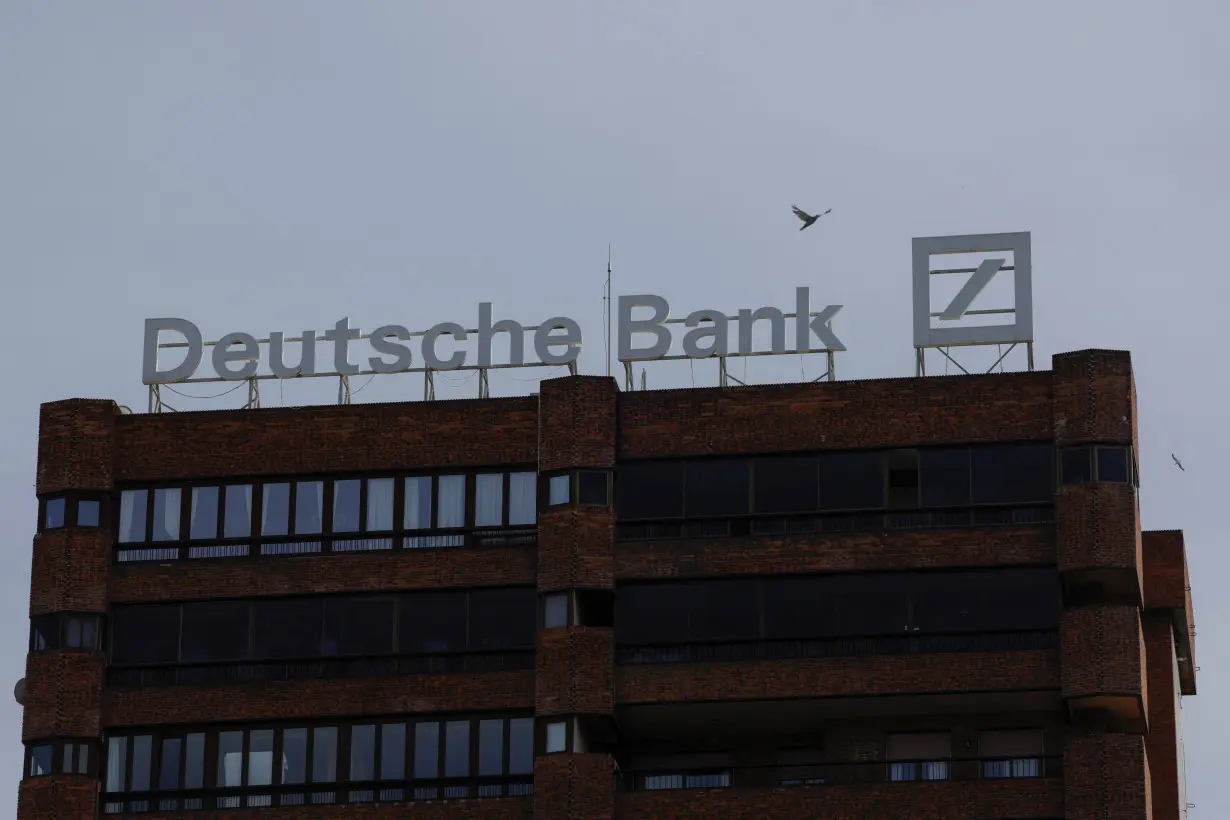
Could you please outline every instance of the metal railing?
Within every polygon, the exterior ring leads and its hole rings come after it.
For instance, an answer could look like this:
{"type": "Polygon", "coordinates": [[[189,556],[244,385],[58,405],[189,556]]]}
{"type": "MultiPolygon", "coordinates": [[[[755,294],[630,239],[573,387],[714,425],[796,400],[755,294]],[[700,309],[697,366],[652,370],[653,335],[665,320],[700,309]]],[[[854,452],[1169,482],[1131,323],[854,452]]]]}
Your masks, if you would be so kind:
{"type": "Polygon", "coordinates": [[[618,539],[631,541],[774,535],[833,534],[948,528],[1039,525],[1053,523],[1053,507],[1049,504],[1036,505],[979,507],[951,509],[793,515],[752,515],[726,518],[620,523],[617,530],[618,539]]]}
{"type": "Polygon", "coordinates": [[[484,651],[441,654],[327,659],[188,664],[134,667],[108,667],[107,685],[113,687],[193,685],[370,677],[404,675],[471,673],[530,670],[534,668],[534,649],[528,648],[517,650],[484,651]]]}
{"type": "Polygon", "coordinates": [[[1058,630],[1019,631],[921,635],[917,634],[870,637],[830,638],[800,640],[759,640],[624,646],[617,647],[615,661],[619,664],[694,663],[713,663],[767,660],[786,660],[885,655],[1034,650],[1054,649],[1058,647],[1058,630]]]}
{"type": "Polygon", "coordinates": [[[352,805],[501,797],[525,797],[533,794],[533,775],[517,776],[453,778],[247,787],[116,793],[103,793],[103,814],[170,812],[202,810],[307,806],[352,805]]]}
{"type": "Polygon", "coordinates": [[[970,758],[933,760],[858,762],[833,762],[763,766],[713,767],[686,769],[623,770],[616,771],[616,788],[625,792],[695,789],[819,787],[834,785],[1051,778],[1063,777],[1062,756],[1035,757],[970,758]]]}

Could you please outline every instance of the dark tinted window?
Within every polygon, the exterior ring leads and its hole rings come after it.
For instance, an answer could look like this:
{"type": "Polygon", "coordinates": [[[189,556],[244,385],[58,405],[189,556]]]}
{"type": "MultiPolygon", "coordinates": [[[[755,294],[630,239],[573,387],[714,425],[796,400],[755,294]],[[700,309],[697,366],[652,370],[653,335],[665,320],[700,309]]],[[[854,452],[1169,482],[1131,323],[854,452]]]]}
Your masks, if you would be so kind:
{"type": "Polygon", "coordinates": [[[686,468],[685,491],[685,515],[689,517],[700,516],[718,516],[746,514],[749,510],[749,463],[746,459],[733,460],[704,460],[689,462],[686,468]]]}
{"type": "Polygon", "coordinates": [[[689,637],[693,640],[727,640],[750,639],[759,637],[759,584],[754,581],[709,581],[692,584],[691,592],[689,637]]]}
{"type": "Polygon", "coordinates": [[[466,597],[464,593],[454,592],[405,594],[401,601],[399,624],[399,648],[403,653],[462,651],[466,648],[466,597]]]}
{"type": "Polygon", "coordinates": [[[178,605],[155,605],[151,606],[120,606],[113,609],[110,621],[112,640],[112,663],[117,665],[134,664],[172,663],[177,660],[179,643],[180,609],[178,605]]]}
{"type": "Polygon", "coordinates": [[[101,506],[99,501],[95,500],[80,500],[77,506],[77,518],[76,525],[82,527],[97,527],[100,523],[100,516],[101,506]]]}
{"type": "Polygon", "coordinates": [[[395,602],[391,597],[328,598],[325,605],[325,632],[324,653],[330,655],[363,655],[388,653],[393,650],[395,602]]]}
{"type": "Polygon", "coordinates": [[[619,642],[629,644],[664,642],[683,642],[687,640],[688,626],[689,587],[683,584],[659,584],[655,585],[620,585],[616,592],[616,634],[619,642]]]}
{"type": "Polygon", "coordinates": [[[597,505],[604,506],[609,504],[609,493],[608,488],[609,474],[605,472],[591,471],[581,471],[578,475],[578,503],[585,505],[597,505]]]}
{"type": "Polygon", "coordinates": [[[44,524],[45,528],[56,528],[65,526],[65,520],[66,500],[63,498],[48,499],[45,505],[45,520],[44,524]]]}
{"type": "Polygon", "coordinates": [[[878,452],[826,453],[819,458],[820,490],[820,510],[844,510],[877,509],[884,507],[884,490],[885,484],[883,455],[878,452]]]}
{"type": "Polygon", "coordinates": [[[184,604],[183,609],[183,621],[180,659],[185,662],[234,660],[246,657],[248,653],[250,609],[247,602],[217,602],[184,604]]]}
{"type": "Polygon", "coordinates": [[[289,599],[262,601],[256,603],[254,657],[265,659],[292,658],[306,658],[318,656],[321,650],[323,603],[322,599],[289,599]]]}
{"type": "Polygon", "coordinates": [[[758,513],[774,513],[807,512],[816,510],[818,498],[818,469],[816,456],[791,456],[756,459],[753,463],[754,511],[758,513]]]}
{"type": "Polygon", "coordinates": [[[1124,447],[1097,447],[1097,456],[1098,480],[1104,482],[1115,482],[1128,483],[1130,474],[1128,463],[1128,449],[1124,447]]]}
{"type": "Polygon", "coordinates": [[[919,505],[919,468],[917,450],[897,450],[886,453],[888,507],[894,509],[916,509],[919,505]]]}
{"type": "Polygon", "coordinates": [[[919,450],[919,463],[921,490],[921,504],[925,507],[965,506],[970,503],[971,490],[970,467],[970,454],[967,448],[919,450]]]}
{"type": "Polygon", "coordinates": [[[816,638],[835,634],[837,630],[835,588],[829,579],[813,578],[770,579],[763,583],[764,635],[769,639],[796,638],[816,638]]]}
{"type": "Polygon", "coordinates": [[[1073,447],[1060,450],[1060,470],[1061,480],[1064,485],[1074,484],[1087,482],[1092,480],[1091,456],[1090,447],[1073,447]]]}
{"type": "Polygon", "coordinates": [[[979,579],[984,601],[981,618],[981,628],[989,630],[1033,629],[1055,629],[1058,625],[1060,602],[1058,577],[1055,569],[1012,569],[981,574],[985,577],[979,579]]]}
{"type": "Polygon", "coordinates": [[[971,448],[973,503],[1019,503],[1052,501],[1053,448],[1044,444],[1002,445],[971,448]]]}
{"type": "Polygon", "coordinates": [[[924,573],[915,578],[913,584],[913,626],[924,632],[969,631],[985,630],[984,615],[986,593],[986,573],[924,573]]]}
{"type": "Polygon", "coordinates": [[[31,617],[31,636],[30,651],[35,652],[58,649],[60,644],[60,620],[57,614],[46,615],[31,617]]]}
{"type": "Polygon", "coordinates": [[[532,588],[520,589],[484,590],[470,593],[469,608],[469,647],[473,649],[493,649],[519,647],[533,647],[535,640],[537,595],[532,588]]]}
{"type": "Polygon", "coordinates": [[[854,636],[862,635],[869,636],[904,634],[909,621],[908,592],[908,576],[901,573],[888,573],[880,575],[864,575],[845,578],[838,576],[833,580],[838,591],[840,628],[842,634],[854,636]]]}
{"type": "Polygon", "coordinates": [[[680,462],[634,462],[620,466],[617,476],[617,485],[620,517],[627,519],[641,519],[679,517],[683,516],[684,465],[680,462]]]}

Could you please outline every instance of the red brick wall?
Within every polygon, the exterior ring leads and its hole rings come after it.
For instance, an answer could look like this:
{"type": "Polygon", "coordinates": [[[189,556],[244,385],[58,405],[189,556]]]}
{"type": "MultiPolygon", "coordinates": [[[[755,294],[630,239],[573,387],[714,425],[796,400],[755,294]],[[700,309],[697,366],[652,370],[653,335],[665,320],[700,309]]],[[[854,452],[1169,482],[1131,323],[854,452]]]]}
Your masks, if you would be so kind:
{"type": "Polygon", "coordinates": [[[1141,634],[1139,609],[1130,606],[1094,605],[1065,610],[1062,614],[1060,631],[1063,675],[1063,697],[1074,698],[1102,694],[1143,696],[1143,670],[1141,664],[1141,634]]]}
{"type": "Polygon", "coordinates": [[[71,399],[45,404],[41,408],[38,448],[37,493],[41,495],[69,490],[109,490],[113,485],[114,454],[114,424],[119,408],[111,401],[71,399]]]}
{"type": "Polygon", "coordinates": [[[608,715],[613,712],[614,630],[588,627],[572,627],[540,631],[536,656],[537,675],[536,714],[543,715],[597,714],[608,715]]]}
{"type": "Polygon", "coordinates": [[[540,757],[535,760],[534,781],[534,817],[555,820],[611,820],[614,816],[614,761],[608,755],[566,753],[540,757]]]}
{"type": "Polygon", "coordinates": [[[100,703],[104,672],[104,653],[52,651],[27,655],[25,705],[23,713],[22,741],[49,739],[55,737],[93,738],[100,735],[100,703]]]}
{"type": "Polygon", "coordinates": [[[1054,381],[1054,436],[1058,446],[1097,442],[1129,444],[1135,442],[1135,415],[1133,375],[1130,354],[1125,351],[1086,350],[1054,356],[1052,365],[1054,381]]]}
{"type": "Polygon", "coordinates": [[[944,653],[910,656],[884,656],[807,660],[698,664],[653,664],[620,666],[616,671],[616,699],[618,704],[899,694],[914,693],[1008,691],[1060,689],[1060,673],[1057,652],[1044,650],[1010,652],[944,653]]]}
{"type": "Polygon", "coordinates": [[[1053,526],[880,532],[859,534],[733,537],[709,541],[701,539],[638,541],[618,542],[615,548],[615,572],[618,580],[714,576],[746,574],[783,574],[816,572],[1033,565],[1055,565],[1056,557],[1053,526]]]}
{"type": "Polygon", "coordinates": [[[41,777],[23,781],[19,786],[17,816],[23,820],[91,820],[98,816],[98,804],[99,784],[96,778],[80,775],[63,775],[55,777],[41,777]]]}
{"type": "Polygon", "coordinates": [[[1085,569],[1115,569],[1140,574],[1140,539],[1134,487],[1126,484],[1086,483],[1060,487],[1056,494],[1055,511],[1058,558],[1061,572],[1085,569]]]}
{"type": "Polygon", "coordinates": [[[541,409],[540,470],[547,471],[576,467],[611,468],[615,467],[616,412],[617,386],[613,378],[577,376],[543,381],[541,385],[541,409]]]}
{"type": "Polygon", "coordinates": [[[538,554],[538,588],[544,592],[573,588],[590,589],[610,589],[614,583],[614,523],[612,509],[604,507],[561,506],[545,509],[539,517],[538,554]]]}
{"type": "Polygon", "coordinates": [[[1181,820],[1178,776],[1177,726],[1174,705],[1175,692],[1174,667],[1175,647],[1172,622],[1168,612],[1144,612],[1142,619],[1146,655],[1148,687],[1150,691],[1149,706],[1149,731],[1146,742],[1151,778],[1153,820],[1181,820]]]}
{"type": "MultiPolygon", "coordinates": [[[[491,798],[414,803],[411,807],[404,804],[294,807],[285,808],[196,811],[177,813],[159,813],[152,815],[160,820],[399,820],[410,817],[420,820],[530,820],[535,817],[533,799],[529,797],[491,798]]],[[[110,820],[148,820],[150,813],[105,815],[110,820]]],[[[61,814],[56,820],[83,818],[95,815],[61,814]]],[[[39,817],[52,815],[31,815],[39,817]]]]}
{"type": "Polygon", "coordinates": [[[35,535],[31,568],[30,615],[36,615],[64,611],[105,612],[107,601],[107,575],[112,562],[111,538],[100,530],[71,528],[52,531],[35,535]]]}
{"type": "Polygon", "coordinates": [[[1147,820],[1151,819],[1149,765],[1142,736],[1125,734],[1083,733],[1074,728],[1068,736],[1064,765],[1064,815],[1067,820],[1147,820]]]}

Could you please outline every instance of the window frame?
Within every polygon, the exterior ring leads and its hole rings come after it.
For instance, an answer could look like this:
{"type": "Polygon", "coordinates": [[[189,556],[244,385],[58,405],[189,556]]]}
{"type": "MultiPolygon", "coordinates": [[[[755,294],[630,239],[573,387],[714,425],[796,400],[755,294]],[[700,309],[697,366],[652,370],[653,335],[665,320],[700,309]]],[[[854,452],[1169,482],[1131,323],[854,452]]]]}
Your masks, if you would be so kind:
{"type": "Polygon", "coordinates": [[[30,632],[28,646],[29,654],[55,651],[84,652],[104,651],[107,647],[107,643],[103,636],[105,620],[101,613],[73,612],[55,612],[30,617],[30,632]],[[93,646],[70,646],[68,640],[69,628],[72,621],[88,619],[93,621],[94,631],[93,646]],[[44,626],[51,626],[54,622],[55,646],[37,646],[36,638],[40,635],[38,627],[40,620],[44,626]]]}
{"type": "Polygon", "coordinates": [[[97,529],[108,529],[110,525],[108,514],[109,509],[107,493],[84,491],[68,491],[44,495],[37,497],[37,514],[38,518],[36,532],[41,533],[50,533],[74,528],[97,529]],[[92,502],[98,504],[98,524],[84,524],[80,522],[80,507],[83,502],[92,502]],[[47,525],[48,504],[56,501],[62,501],[64,505],[62,524],[52,527],[47,525]]]}

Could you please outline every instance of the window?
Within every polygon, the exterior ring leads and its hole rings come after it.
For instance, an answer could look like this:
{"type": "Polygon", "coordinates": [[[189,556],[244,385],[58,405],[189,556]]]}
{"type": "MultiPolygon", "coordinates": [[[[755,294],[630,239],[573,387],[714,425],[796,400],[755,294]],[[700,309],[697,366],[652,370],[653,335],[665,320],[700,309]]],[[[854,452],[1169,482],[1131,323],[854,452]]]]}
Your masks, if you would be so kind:
{"type": "Polygon", "coordinates": [[[440,725],[434,722],[420,722],[415,725],[414,745],[414,778],[419,779],[436,779],[439,775],[440,725]]]}
{"type": "Polygon", "coordinates": [[[59,649],[67,649],[93,651],[100,648],[100,632],[101,616],[94,614],[59,613],[32,617],[31,622],[30,652],[38,652],[59,649]]]}
{"type": "Polygon", "coordinates": [[[890,509],[916,509],[919,505],[919,463],[917,450],[895,450],[887,453],[887,487],[888,493],[887,504],[890,509]]]}
{"type": "Polygon", "coordinates": [[[624,644],[637,644],[686,642],[688,638],[689,613],[690,601],[689,597],[690,585],[677,583],[618,585],[616,592],[615,628],[618,641],[624,644]]]}
{"type": "Polygon", "coordinates": [[[1043,776],[1043,733],[1036,729],[1020,730],[1002,730],[984,731],[979,734],[979,755],[983,760],[983,778],[1029,778],[1043,776]]]}
{"type": "Polygon", "coordinates": [[[504,477],[503,473],[488,473],[476,475],[475,508],[475,526],[499,526],[503,521],[504,477]]]}
{"type": "Polygon", "coordinates": [[[100,525],[101,509],[101,503],[97,500],[83,499],[78,501],[77,508],[77,518],[76,525],[79,527],[97,527],[100,525]]]}
{"type": "Polygon", "coordinates": [[[255,606],[254,643],[253,656],[258,659],[285,659],[317,657],[321,654],[325,600],[318,598],[267,600],[258,601],[255,606]]]}
{"type": "Polygon", "coordinates": [[[567,749],[568,722],[564,721],[551,722],[546,725],[545,750],[547,754],[564,753],[567,749]]]}
{"type": "Polygon", "coordinates": [[[357,479],[341,480],[334,482],[334,497],[332,531],[342,533],[359,531],[361,518],[361,495],[362,481],[357,479]]]}
{"type": "Polygon", "coordinates": [[[308,738],[308,730],[304,728],[288,728],[283,731],[283,748],[282,784],[302,784],[307,782],[308,738]]]}
{"type": "Polygon", "coordinates": [[[26,777],[33,777],[44,776],[52,774],[53,744],[42,744],[28,748],[26,777]]]}
{"type": "Polygon", "coordinates": [[[395,599],[391,597],[356,596],[352,597],[325,599],[324,654],[329,655],[373,655],[390,653],[394,650],[395,599]]]}
{"type": "Polygon", "coordinates": [[[887,745],[887,758],[890,763],[890,779],[894,781],[926,781],[947,780],[949,776],[949,760],[951,756],[951,735],[947,733],[909,733],[889,735],[887,745]]]}
{"type": "Polygon", "coordinates": [[[763,591],[764,617],[764,635],[770,639],[796,639],[813,638],[838,634],[836,598],[832,590],[835,585],[822,578],[788,578],[765,581],[763,591]]]}
{"type": "Polygon", "coordinates": [[[324,484],[320,481],[296,482],[295,511],[295,534],[317,534],[323,532],[323,492],[324,484]]]}
{"type": "Polygon", "coordinates": [[[1071,447],[1060,450],[1060,479],[1062,484],[1066,485],[1090,482],[1093,478],[1093,474],[1090,447],[1071,447]]]}
{"type": "Polygon", "coordinates": [[[444,592],[412,593],[402,596],[399,629],[399,650],[404,653],[433,653],[464,650],[466,646],[466,626],[467,604],[465,592],[444,592]]]}
{"type": "Polygon", "coordinates": [[[756,639],[760,633],[760,603],[758,582],[741,580],[695,583],[690,590],[690,614],[689,639],[693,641],[756,639]]]}
{"type": "Polygon", "coordinates": [[[223,519],[223,535],[227,538],[246,538],[251,535],[252,519],[252,485],[227,485],[224,489],[225,505],[223,519]]]}
{"type": "Polygon", "coordinates": [[[157,542],[174,541],[180,539],[180,497],[181,493],[179,488],[164,488],[154,490],[154,501],[151,540],[157,542]]]}
{"type": "Polygon", "coordinates": [[[536,627],[536,597],[532,589],[522,588],[473,591],[469,595],[469,626],[468,649],[494,649],[529,648],[534,646],[536,627]]]}
{"type": "Polygon", "coordinates": [[[749,462],[744,459],[708,459],[688,462],[685,471],[684,513],[686,517],[743,515],[749,512],[750,500],[750,477],[749,462]]]}
{"type": "Polygon", "coordinates": [[[65,648],[91,651],[99,648],[99,629],[100,617],[96,615],[64,615],[63,619],[64,629],[64,640],[63,644],[65,648]]]}
{"type": "Polygon", "coordinates": [[[378,478],[366,480],[367,504],[366,529],[370,532],[390,531],[394,529],[394,501],[395,483],[393,478],[378,478]]]}
{"type": "Polygon", "coordinates": [[[45,507],[44,528],[48,529],[64,527],[66,524],[66,499],[62,498],[55,498],[46,500],[45,507]]]}
{"type": "Polygon", "coordinates": [[[401,723],[381,725],[380,780],[400,780],[406,777],[406,725],[401,723]]]}
{"type": "Polygon", "coordinates": [[[190,539],[213,539],[217,537],[218,533],[220,487],[195,487],[192,492],[191,518],[189,531],[190,539]]]}
{"type": "Polygon", "coordinates": [[[119,541],[123,543],[137,543],[146,541],[146,530],[148,495],[148,490],[124,490],[121,495],[121,503],[119,533],[119,541]]]}
{"type": "Polygon", "coordinates": [[[885,479],[883,454],[876,452],[843,452],[822,454],[819,458],[819,509],[828,511],[880,509],[885,506],[885,479]]]}
{"type": "Polygon", "coordinates": [[[578,503],[582,505],[597,506],[606,506],[610,505],[609,473],[602,471],[583,470],[578,472],[577,478],[578,484],[578,503]]]}
{"type": "Polygon", "coordinates": [[[243,757],[243,731],[225,731],[219,733],[217,744],[218,751],[217,760],[217,786],[223,788],[236,788],[243,785],[242,777],[243,757]]]}
{"type": "Polygon", "coordinates": [[[533,773],[533,718],[526,717],[509,719],[509,743],[508,772],[512,775],[524,775],[533,773]]]}
{"type": "Polygon", "coordinates": [[[30,652],[38,652],[58,649],[60,644],[60,620],[58,615],[53,614],[31,617],[31,623],[30,652]]]}
{"type": "Polygon", "coordinates": [[[548,505],[553,506],[562,505],[570,503],[571,497],[570,493],[571,477],[569,474],[551,476],[548,481],[548,505]]]}
{"type": "Polygon", "coordinates": [[[470,721],[466,720],[447,721],[445,725],[445,739],[444,776],[449,778],[456,777],[464,777],[470,774],[470,721]]]}
{"type": "Polygon", "coordinates": [[[278,483],[263,485],[261,534],[276,536],[289,534],[290,498],[290,483],[278,483]]]}
{"type": "Polygon", "coordinates": [[[754,491],[753,511],[757,513],[794,513],[816,511],[818,502],[818,459],[814,456],[781,456],[754,460],[752,464],[754,491]]]}
{"type": "Polygon", "coordinates": [[[632,462],[620,465],[617,480],[619,495],[619,516],[631,520],[682,517],[684,512],[684,478],[685,462],[632,462]]]}
{"type": "Polygon", "coordinates": [[[918,451],[918,461],[921,507],[961,507],[970,505],[971,489],[971,475],[970,452],[968,448],[924,449],[918,451]]]}
{"type": "Polygon", "coordinates": [[[877,573],[844,578],[835,583],[840,631],[844,636],[882,636],[903,635],[909,627],[908,575],[901,573],[877,573]]]}
{"type": "Polygon", "coordinates": [[[330,783],[336,781],[337,771],[337,745],[338,731],[337,727],[318,727],[313,730],[312,771],[312,783],[330,783]]]}
{"type": "Polygon", "coordinates": [[[151,786],[153,751],[153,737],[149,734],[142,734],[132,737],[131,742],[131,769],[129,777],[129,790],[138,792],[149,791],[151,786]]]}
{"type": "Polygon", "coordinates": [[[372,724],[368,724],[351,727],[350,745],[349,778],[351,782],[375,781],[376,737],[376,726],[372,724]]]}
{"type": "Polygon", "coordinates": [[[1019,445],[992,445],[971,448],[972,502],[976,504],[1001,504],[1050,502],[1053,498],[1053,448],[1048,444],[1023,444],[1019,445]]]}
{"type": "Polygon", "coordinates": [[[197,662],[239,660],[248,657],[249,643],[250,605],[246,602],[225,601],[217,602],[183,604],[180,660],[184,662],[197,662]]]}
{"type": "Polygon", "coordinates": [[[158,789],[166,791],[170,791],[179,789],[182,751],[182,740],[174,737],[162,738],[159,771],[158,789]]]}
{"type": "Polygon", "coordinates": [[[543,627],[548,629],[565,627],[569,625],[568,600],[569,596],[565,593],[545,596],[543,600],[543,627]]]}
{"type": "Polygon", "coordinates": [[[536,521],[537,509],[537,474],[533,472],[519,472],[509,474],[509,516],[508,525],[513,526],[533,525],[536,521]]]}
{"type": "Polygon", "coordinates": [[[498,776],[504,772],[504,756],[505,748],[504,735],[505,721],[501,719],[479,720],[478,755],[478,766],[477,775],[482,776],[498,776]]]}
{"type": "Polygon", "coordinates": [[[465,501],[466,475],[446,475],[439,477],[439,494],[437,510],[437,528],[460,528],[465,526],[465,501]]]}
{"type": "Polygon", "coordinates": [[[1097,476],[1099,482],[1107,482],[1130,483],[1131,475],[1129,456],[1129,447],[1115,447],[1101,446],[1096,448],[1097,456],[1097,476]]]}
{"type": "Polygon", "coordinates": [[[179,658],[180,606],[175,605],[114,606],[111,617],[111,663],[118,665],[134,665],[168,663],[175,663],[179,658]]]}

